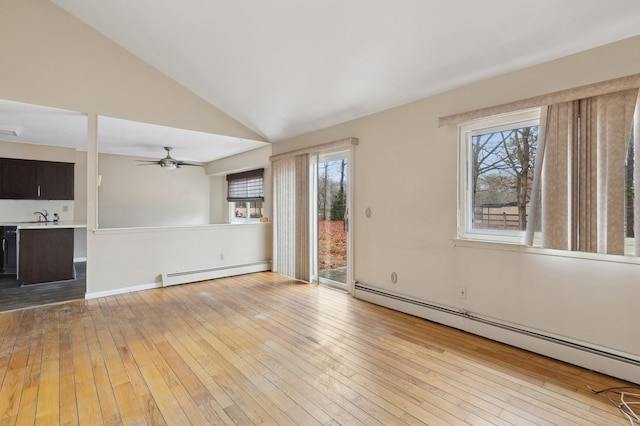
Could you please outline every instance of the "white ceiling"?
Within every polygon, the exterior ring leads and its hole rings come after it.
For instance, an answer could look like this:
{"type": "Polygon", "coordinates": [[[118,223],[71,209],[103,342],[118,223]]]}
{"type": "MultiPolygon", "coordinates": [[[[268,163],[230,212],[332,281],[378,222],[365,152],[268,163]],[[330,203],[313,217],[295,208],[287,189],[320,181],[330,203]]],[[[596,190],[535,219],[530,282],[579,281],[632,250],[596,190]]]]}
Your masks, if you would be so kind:
{"type": "Polygon", "coordinates": [[[640,34],[640,0],[539,0],[535,1],[493,0],[190,0],[51,0],[56,4],[261,135],[273,142],[373,113],[469,83],[640,34]]]}
{"type": "Polygon", "coordinates": [[[100,152],[123,155],[157,158],[165,157],[167,153],[162,147],[167,146],[173,147],[171,154],[173,158],[184,161],[207,162],[226,157],[263,146],[268,143],[251,140],[162,126],[107,117],[99,117],[98,126],[98,144],[100,152]]]}
{"type": "MultiPolygon", "coordinates": [[[[535,1],[491,0],[182,0],[50,0],[273,143],[274,142],[360,117],[483,79],[640,34],[640,0],[539,0],[535,1]]],[[[162,146],[175,146],[172,156],[180,160],[206,162],[264,145],[260,142],[111,119],[101,118],[99,141],[100,151],[151,158],[164,157],[162,146]]],[[[0,124],[24,127],[21,137],[0,136],[4,140],[67,146],[83,149],[86,144],[86,117],[78,113],[0,101],[0,124]]]]}
{"type": "Polygon", "coordinates": [[[0,140],[11,142],[25,142],[44,145],[57,146],[86,150],[87,142],[87,115],[76,112],[39,106],[23,103],[4,100],[0,100],[0,140]],[[19,136],[14,136],[5,134],[2,129],[18,129],[19,136]]]}
{"type": "MultiPolygon", "coordinates": [[[[252,140],[168,127],[101,116],[98,120],[98,152],[158,159],[166,156],[163,146],[172,146],[175,150],[170,154],[178,160],[200,162],[204,163],[229,156],[266,145],[266,143],[252,140]]],[[[0,140],[5,141],[73,148],[84,152],[87,148],[87,116],[82,113],[4,100],[0,100],[0,140]],[[2,129],[19,129],[19,136],[3,134],[2,129]]]]}

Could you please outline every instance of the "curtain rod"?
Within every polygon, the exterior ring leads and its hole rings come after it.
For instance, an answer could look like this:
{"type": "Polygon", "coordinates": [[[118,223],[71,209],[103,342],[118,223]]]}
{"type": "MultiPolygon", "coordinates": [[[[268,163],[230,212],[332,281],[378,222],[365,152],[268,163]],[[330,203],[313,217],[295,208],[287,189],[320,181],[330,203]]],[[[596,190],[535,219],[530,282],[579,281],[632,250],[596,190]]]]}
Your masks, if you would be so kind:
{"type": "Polygon", "coordinates": [[[350,145],[359,145],[359,138],[349,137],[347,138],[338,140],[317,145],[310,147],[273,155],[270,157],[270,161],[273,161],[291,157],[297,155],[306,154],[322,150],[330,149],[335,148],[346,147],[350,145]]]}

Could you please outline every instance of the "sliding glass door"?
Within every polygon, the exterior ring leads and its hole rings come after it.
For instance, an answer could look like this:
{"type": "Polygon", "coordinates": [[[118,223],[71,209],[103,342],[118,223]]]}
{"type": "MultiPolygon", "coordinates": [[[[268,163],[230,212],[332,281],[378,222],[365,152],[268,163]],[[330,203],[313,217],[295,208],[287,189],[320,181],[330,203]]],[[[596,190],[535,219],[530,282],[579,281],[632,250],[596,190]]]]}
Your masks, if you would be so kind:
{"type": "Polygon", "coordinates": [[[344,150],[336,152],[322,153],[315,156],[313,163],[313,179],[311,199],[314,204],[312,211],[312,236],[313,250],[312,254],[314,278],[318,283],[348,290],[350,272],[349,260],[350,256],[349,227],[350,175],[350,150],[344,150]]]}

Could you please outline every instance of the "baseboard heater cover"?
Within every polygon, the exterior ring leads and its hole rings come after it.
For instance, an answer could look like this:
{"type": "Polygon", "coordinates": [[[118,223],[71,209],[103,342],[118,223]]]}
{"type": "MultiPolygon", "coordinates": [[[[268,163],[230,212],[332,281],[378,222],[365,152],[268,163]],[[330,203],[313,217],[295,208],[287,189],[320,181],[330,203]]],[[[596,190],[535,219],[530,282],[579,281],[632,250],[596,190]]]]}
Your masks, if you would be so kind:
{"type": "Polygon", "coordinates": [[[432,321],[544,355],[586,368],[640,384],[640,359],[628,354],[553,335],[539,331],[529,329],[487,318],[465,311],[419,300],[385,291],[360,283],[356,282],[354,295],[357,298],[432,321]]]}
{"type": "Polygon", "coordinates": [[[235,265],[227,265],[219,267],[196,270],[167,273],[162,273],[162,287],[207,280],[251,273],[268,271],[272,268],[269,260],[255,262],[235,265]]]}

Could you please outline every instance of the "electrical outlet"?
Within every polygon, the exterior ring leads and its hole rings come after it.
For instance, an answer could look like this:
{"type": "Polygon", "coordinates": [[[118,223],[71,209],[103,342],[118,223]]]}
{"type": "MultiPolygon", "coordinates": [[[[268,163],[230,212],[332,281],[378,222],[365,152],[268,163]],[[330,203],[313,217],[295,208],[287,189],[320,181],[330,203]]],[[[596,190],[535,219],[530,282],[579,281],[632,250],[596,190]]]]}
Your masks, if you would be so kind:
{"type": "Polygon", "coordinates": [[[68,212],[68,206],[64,205],[66,206],[63,206],[63,212],[68,212]]]}
{"type": "Polygon", "coordinates": [[[460,287],[458,290],[458,297],[462,299],[466,299],[467,297],[467,291],[466,287],[460,287]]]}
{"type": "Polygon", "coordinates": [[[224,260],[224,255],[221,251],[220,256],[220,260],[224,260]]]}

